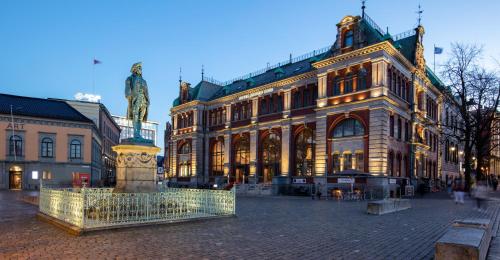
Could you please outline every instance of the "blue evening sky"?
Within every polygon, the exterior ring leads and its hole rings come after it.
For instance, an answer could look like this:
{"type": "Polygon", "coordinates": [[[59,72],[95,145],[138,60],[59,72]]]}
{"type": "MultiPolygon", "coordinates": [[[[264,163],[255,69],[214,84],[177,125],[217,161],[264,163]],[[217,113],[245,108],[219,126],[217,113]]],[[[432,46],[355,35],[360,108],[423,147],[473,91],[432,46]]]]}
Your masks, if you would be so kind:
{"type": "MultiPolygon", "coordinates": [[[[287,59],[290,53],[295,56],[333,44],[336,34],[336,24],[346,15],[357,15],[361,13],[361,1],[351,0],[286,1],[282,0],[200,1],[189,0],[179,1],[90,1],[48,1],[3,0],[0,12],[0,46],[2,53],[0,64],[0,92],[28,96],[72,99],[76,92],[92,92],[92,60],[94,56],[103,63],[95,66],[95,93],[100,94],[103,102],[113,114],[125,115],[126,101],[123,95],[124,83],[133,62],[143,61],[143,76],[147,80],[151,95],[150,119],[160,123],[159,141],[162,146],[164,123],[170,119],[169,112],[173,100],[178,94],[179,67],[182,66],[183,79],[195,85],[201,78],[201,65],[205,65],[205,74],[224,81],[265,67],[267,62],[273,64],[287,59]]],[[[437,56],[437,64],[444,60],[451,42],[481,43],[486,51],[485,56],[500,59],[500,34],[498,28],[500,1],[496,0],[473,1],[393,0],[368,0],[366,12],[384,29],[389,25],[389,33],[394,34],[414,28],[416,24],[416,10],[420,2],[424,11],[422,23],[427,31],[424,38],[427,63],[432,67],[432,44],[445,48],[445,54],[437,56]]]]}

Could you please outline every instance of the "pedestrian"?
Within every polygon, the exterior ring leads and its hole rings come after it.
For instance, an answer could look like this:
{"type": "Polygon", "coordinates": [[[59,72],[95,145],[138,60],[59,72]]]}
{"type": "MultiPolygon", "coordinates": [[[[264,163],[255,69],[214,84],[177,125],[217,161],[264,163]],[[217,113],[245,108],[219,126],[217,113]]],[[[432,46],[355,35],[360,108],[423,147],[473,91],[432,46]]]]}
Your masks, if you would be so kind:
{"type": "MultiPolygon", "coordinates": [[[[482,211],[482,205],[484,206],[484,203],[487,197],[487,189],[486,185],[484,185],[483,181],[479,181],[481,182],[478,182],[474,190],[474,193],[473,193],[476,200],[476,205],[478,210],[481,211],[482,211]]],[[[483,208],[486,210],[487,206],[483,208]]]]}
{"type": "Polygon", "coordinates": [[[447,184],[447,190],[448,194],[450,194],[451,196],[452,192],[452,182],[451,178],[448,178],[447,181],[446,186],[447,184]]]}
{"type": "Polygon", "coordinates": [[[492,186],[494,191],[496,191],[498,186],[498,180],[495,176],[492,181],[492,186]]]}
{"type": "Polygon", "coordinates": [[[453,189],[454,200],[456,204],[461,203],[459,204],[464,204],[464,193],[465,195],[464,186],[460,179],[455,179],[452,189],[453,189]]]}
{"type": "Polygon", "coordinates": [[[311,185],[311,196],[312,200],[314,200],[316,195],[316,187],[314,183],[312,184],[311,185]]]}
{"type": "Polygon", "coordinates": [[[318,185],[316,192],[318,199],[319,201],[321,198],[322,193],[321,192],[322,188],[322,184],[318,182],[317,187],[318,185]]]}

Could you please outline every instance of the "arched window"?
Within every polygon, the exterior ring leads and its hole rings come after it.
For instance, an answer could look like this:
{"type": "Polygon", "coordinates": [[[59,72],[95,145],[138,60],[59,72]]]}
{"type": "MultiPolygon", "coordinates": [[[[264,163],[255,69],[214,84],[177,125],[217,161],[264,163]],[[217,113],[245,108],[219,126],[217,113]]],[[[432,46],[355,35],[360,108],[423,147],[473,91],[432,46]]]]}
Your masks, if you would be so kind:
{"type": "Polygon", "coordinates": [[[305,128],[295,137],[295,152],[296,150],[295,159],[295,176],[313,176],[314,153],[313,130],[309,128],[305,128]]]}
{"type": "Polygon", "coordinates": [[[70,144],[70,159],[81,159],[81,143],[80,141],[75,139],[76,140],[72,140],[70,144]]]}
{"type": "Polygon", "coordinates": [[[272,178],[275,176],[279,176],[280,172],[280,166],[281,144],[280,137],[276,133],[272,132],[264,138],[262,142],[262,160],[263,164],[262,171],[263,182],[268,183],[272,182],[272,178]]]}
{"type": "Polygon", "coordinates": [[[243,135],[237,139],[234,144],[234,151],[233,166],[234,166],[231,177],[235,179],[233,180],[237,183],[243,182],[246,177],[249,173],[250,155],[250,143],[248,137],[245,135],[243,135]]]}
{"type": "Polygon", "coordinates": [[[46,137],[42,139],[41,144],[41,157],[52,158],[53,156],[53,142],[51,138],[46,137]]]}
{"type": "Polygon", "coordinates": [[[351,47],[353,44],[353,31],[351,30],[347,30],[349,31],[345,32],[344,37],[344,42],[343,40],[344,46],[342,47],[351,47]]]}
{"type": "Polygon", "coordinates": [[[211,170],[212,176],[222,176],[223,174],[224,162],[224,141],[223,139],[219,139],[212,144],[211,155],[212,165],[211,170]]]}
{"type": "Polygon", "coordinates": [[[336,126],[333,132],[333,137],[336,138],[354,136],[359,136],[364,135],[364,128],[363,126],[358,120],[350,118],[351,119],[346,119],[344,120],[336,126]]]}
{"type": "Polygon", "coordinates": [[[22,156],[23,152],[23,141],[21,137],[17,135],[14,135],[10,137],[9,142],[9,155],[14,156],[22,156]]]}
{"type": "Polygon", "coordinates": [[[191,144],[189,143],[184,143],[179,147],[178,152],[178,176],[181,177],[187,177],[191,176],[191,144]]]}
{"type": "Polygon", "coordinates": [[[359,70],[357,79],[358,79],[356,90],[357,91],[364,90],[367,88],[368,74],[367,70],[363,67],[359,70]]]}

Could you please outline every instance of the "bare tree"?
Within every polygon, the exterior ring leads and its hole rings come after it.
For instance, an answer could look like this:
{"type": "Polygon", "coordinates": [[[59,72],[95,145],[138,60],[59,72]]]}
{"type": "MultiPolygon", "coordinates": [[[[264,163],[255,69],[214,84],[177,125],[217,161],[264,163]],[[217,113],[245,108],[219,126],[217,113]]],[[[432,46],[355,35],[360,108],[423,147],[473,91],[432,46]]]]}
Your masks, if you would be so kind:
{"type": "Polygon", "coordinates": [[[464,151],[464,165],[466,185],[466,189],[469,189],[471,181],[471,175],[474,165],[472,159],[475,153],[477,158],[476,170],[478,178],[483,174],[481,168],[484,164],[484,159],[489,155],[489,140],[488,136],[492,134],[491,128],[493,124],[498,107],[500,98],[499,80],[495,73],[487,70],[480,64],[482,56],[482,48],[475,45],[453,43],[451,50],[450,57],[442,67],[442,75],[446,83],[449,87],[447,93],[445,93],[446,104],[458,112],[454,120],[445,120],[441,122],[444,135],[455,139],[463,145],[464,151]]]}

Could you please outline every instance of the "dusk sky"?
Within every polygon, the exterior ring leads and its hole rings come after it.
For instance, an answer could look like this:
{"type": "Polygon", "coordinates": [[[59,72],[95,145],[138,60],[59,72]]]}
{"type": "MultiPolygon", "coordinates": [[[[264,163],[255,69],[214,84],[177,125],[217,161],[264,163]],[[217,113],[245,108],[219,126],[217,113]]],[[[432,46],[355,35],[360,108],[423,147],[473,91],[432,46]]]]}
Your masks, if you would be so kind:
{"type": "MultiPolygon", "coordinates": [[[[0,12],[0,46],[2,50],[0,88],[1,93],[30,96],[72,99],[76,92],[92,93],[92,61],[94,57],[103,63],[95,66],[95,93],[102,96],[102,101],[114,115],[124,115],[127,105],[124,96],[124,82],[132,64],[139,61],[143,61],[143,77],[147,80],[151,97],[150,120],[160,122],[159,146],[163,146],[163,131],[165,122],[170,120],[169,113],[172,102],[178,94],[179,67],[182,67],[182,78],[194,86],[201,78],[201,65],[205,66],[205,75],[224,81],[266,67],[266,62],[272,64],[288,59],[290,53],[296,56],[333,44],[336,34],[336,24],[346,15],[359,15],[361,11],[361,1],[332,0],[314,1],[279,1],[275,0],[227,1],[44,1],[3,0],[0,12]]],[[[384,30],[388,27],[392,35],[414,28],[417,24],[417,7],[420,2],[424,11],[422,21],[426,31],[424,41],[427,64],[432,68],[434,44],[444,48],[444,54],[436,56],[437,65],[444,61],[451,42],[477,43],[484,46],[486,59],[495,58],[500,60],[500,36],[498,24],[490,22],[498,20],[500,1],[434,1],[368,0],[366,12],[384,30]]]]}

